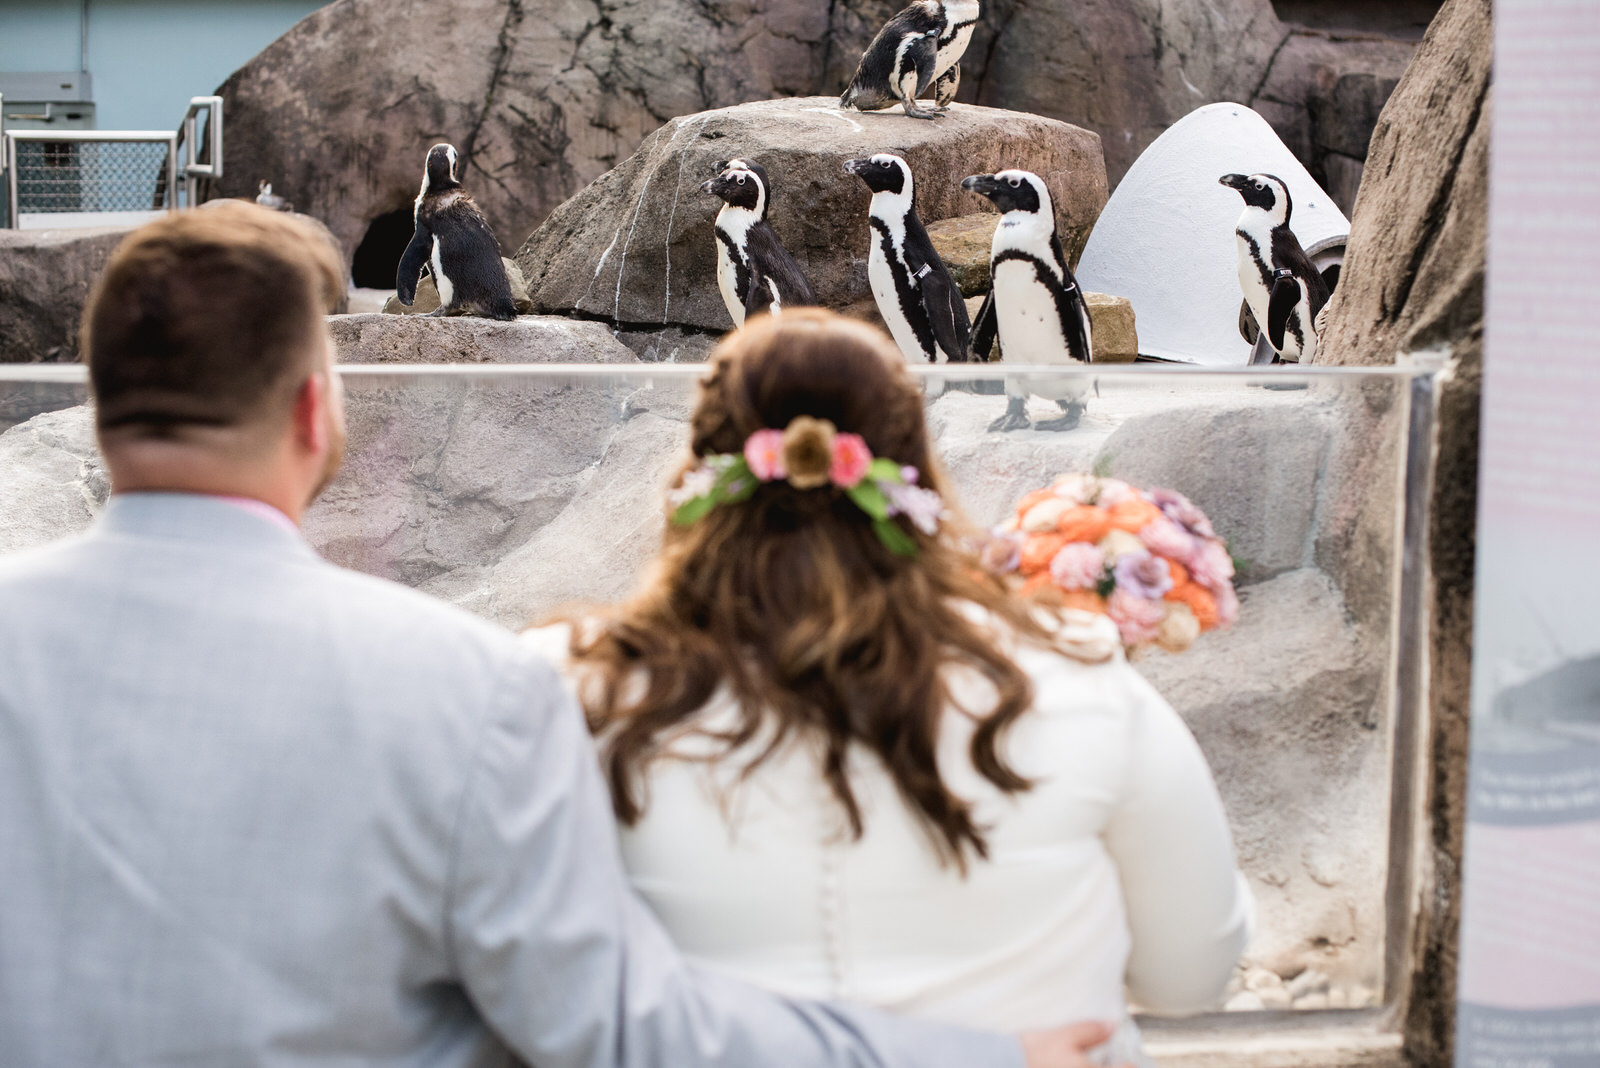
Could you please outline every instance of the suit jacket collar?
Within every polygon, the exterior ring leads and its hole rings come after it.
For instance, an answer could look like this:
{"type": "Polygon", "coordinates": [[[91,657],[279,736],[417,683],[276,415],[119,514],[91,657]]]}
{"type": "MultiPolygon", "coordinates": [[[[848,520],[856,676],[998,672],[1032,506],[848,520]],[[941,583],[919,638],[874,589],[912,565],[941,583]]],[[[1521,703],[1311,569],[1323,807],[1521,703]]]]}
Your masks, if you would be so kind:
{"type": "Polygon", "coordinates": [[[315,558],[316,554],[300,533],[222,498],[202,494],[169,492],[113,493],[92,530],[96,534],[221,546],[237,550],[254,551],[278,555],[300,555],[315,558]]]}

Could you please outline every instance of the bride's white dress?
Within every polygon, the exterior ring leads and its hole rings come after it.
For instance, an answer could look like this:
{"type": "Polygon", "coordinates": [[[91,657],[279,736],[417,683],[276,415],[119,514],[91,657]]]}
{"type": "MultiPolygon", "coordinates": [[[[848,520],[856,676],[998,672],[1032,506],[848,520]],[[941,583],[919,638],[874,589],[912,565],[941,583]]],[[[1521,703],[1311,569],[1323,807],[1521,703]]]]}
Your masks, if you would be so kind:
{"type": "MultiPolygon", "coordinates": [[[[974,722],[956,706],[947,711],[938,757],[947,785],[974,805],[976,821],[987,830],[989,858],[969,861],[967,874],[941,861],[925,829],[899,796],[885,767],[864,749],[852,755],[849,774],[864,813],[865,835],[856,841],[823,778],[815,745],[802,741],[787,745],[743,780],[743,759],[706,760],[722,748],[695,729],[670,739],[665,757],[648,766],[645,816],[620,838],[631,881],[690,959],[762,986],[806,998],[847,999],[944,1022],[1015,1032],[1095,1018],[1123,1023],[1108,1056],[1142,1062],[1126,1005],[1129,997],[1150,1012],[1188,1012],[1217,1001],[1253,927],[1252,897],[1238,872],[1225,816],[1205,760],[1180,717],[1120,655],[1096,665],[1026,645],[1009,651],[1035,686],[1035,707],[1017,721],[1004,741],[1010,765],[1035,783],[1028,792],[1005,795],[974,770],[967,755],[974,722]]],[[[994,691],[977,673],[961,669],[949,676],[957,706],[987,709],[994,691]]],[[[1100,618],[1074,614],[1074,641],[1115,646],[1115,630],[1100,618]]],[[[567,629],[529,631],[528,641],[564,665],[567,629]]],[[[695,726],[712,730],[731,723],[733,705],[721,694],[700,713],[695,726]]]]}

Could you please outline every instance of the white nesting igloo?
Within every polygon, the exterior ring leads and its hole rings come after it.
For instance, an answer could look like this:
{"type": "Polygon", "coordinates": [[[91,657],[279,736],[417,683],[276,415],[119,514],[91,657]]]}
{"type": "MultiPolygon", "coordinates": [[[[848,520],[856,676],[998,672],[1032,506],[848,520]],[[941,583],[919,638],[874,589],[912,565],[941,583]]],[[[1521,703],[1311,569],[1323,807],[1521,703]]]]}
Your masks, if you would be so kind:
{"type": "Polygon", "coordinates": [[[1075,274],[1085,290],[1128,297],[1135,311],[1140,354],[1165,360],[1211,366],[1239,366],[1250,362],[1251,346],[1241,338],[1238,323],[1242,293],[1238,282],[1235,226],[1244,206],[1238,193],[1217,183],[1225,173],[1273,173],[1287,183],[1293,200],[1292,229],[1318,268],[1324,272],[1341,263],[1350,222],[1260,115],[1242,104],[1218,103],[1201,107],[1174,124],[1144,151],[1122,179],[1096,222],[1075,274]]]}

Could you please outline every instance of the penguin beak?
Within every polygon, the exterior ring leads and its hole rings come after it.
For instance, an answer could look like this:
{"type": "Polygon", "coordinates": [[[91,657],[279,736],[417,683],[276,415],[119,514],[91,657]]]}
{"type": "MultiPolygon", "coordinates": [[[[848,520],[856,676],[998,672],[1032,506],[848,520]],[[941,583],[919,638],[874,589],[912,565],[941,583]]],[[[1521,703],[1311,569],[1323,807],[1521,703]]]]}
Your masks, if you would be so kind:
{"type": "Polygon", "coordinates": [[[988,197],[996,191],[998,184],[994,176],[989,174],[969,176],[961,182],[961,186],[964,190],[988,197]]]}
{"type": "Polygon", "coordinates": [[[1242,174],[1233,173],[1222,176],[1218,181],[1222,185],[1237,190],[1241,190],[1247,185],[1249,181],[1248,177],[1242,174]]]}
{"type": "Polygon", "coordinates": [[[720,176],[707,180],[699,186],[700,192],[721,196],[724,185],[724,179],[720,176]]]}
{"type": "Polygon", "coordinates": [[[852,159],[844,162],[844,169],[846,173],[860,177],[863,168],[867,166],[870,161],[865,159],[852,159]]]}

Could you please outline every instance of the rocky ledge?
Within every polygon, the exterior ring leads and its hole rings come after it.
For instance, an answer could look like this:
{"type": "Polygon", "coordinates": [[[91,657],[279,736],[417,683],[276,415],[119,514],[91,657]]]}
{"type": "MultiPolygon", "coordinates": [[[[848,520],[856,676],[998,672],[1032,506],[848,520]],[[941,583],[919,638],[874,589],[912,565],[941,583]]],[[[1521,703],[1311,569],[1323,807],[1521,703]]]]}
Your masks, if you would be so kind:
{"type": "Polygon", "coordinates": [[[720,161],[739,156],[763,165],[773,186],[769,221],[805,271],[823,305],[840,308],[871,298],[866,275],[869,190],[842,170],[846,159],[891,151],[906,158],[915,175],[918,213],[925,223],[977,212],[986,202],[958,186],[968,174],[1017,166],[1040,174],[1051,190],[1064,247],[1075,258],[1108,195],[1100,138],[1087,130],[1038,116],[958,104],[936,122],[908,118],[895,111],[873,114],[840,111],[833,98],[814,97],[747,104],[676,118],[652,134],[636,153],[555,210],[515,255],[537,312],[575,314],[633,326],[676,326],[717,332],[732,327],[716,283],[713,221],[721,202],[698,190],[720,161]]]}

